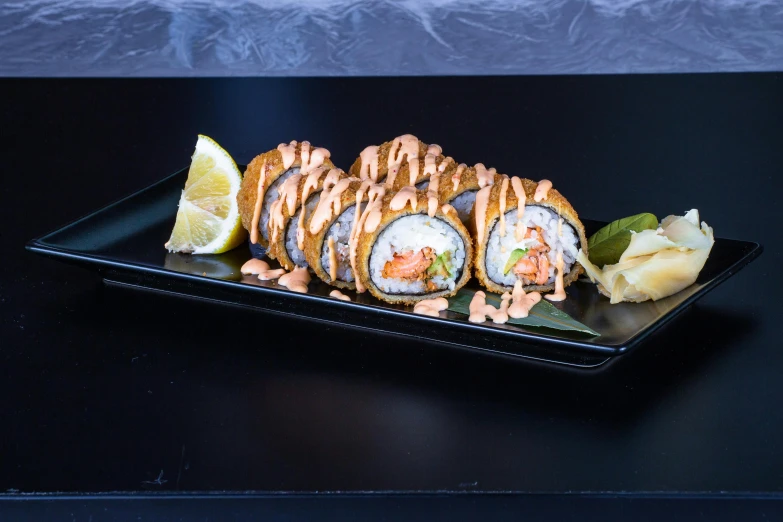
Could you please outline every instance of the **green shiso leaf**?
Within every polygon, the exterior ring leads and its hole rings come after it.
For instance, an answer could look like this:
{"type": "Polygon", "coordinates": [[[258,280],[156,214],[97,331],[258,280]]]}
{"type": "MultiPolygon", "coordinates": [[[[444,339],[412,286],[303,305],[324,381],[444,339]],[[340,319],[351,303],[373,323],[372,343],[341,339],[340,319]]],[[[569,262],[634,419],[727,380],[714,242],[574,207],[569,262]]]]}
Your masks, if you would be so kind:
{"type": "Polygon", "coordinates": [[[604,266],[618,263],[622,254],[627,248],[631,240],[631,231],[638,232],[649,229],[656,229],[658,225],[658,220],[656,216],[650,213],[643,213],[614,221],[602,228],[588,239],[588,259],[599,268],[604,266]]]}

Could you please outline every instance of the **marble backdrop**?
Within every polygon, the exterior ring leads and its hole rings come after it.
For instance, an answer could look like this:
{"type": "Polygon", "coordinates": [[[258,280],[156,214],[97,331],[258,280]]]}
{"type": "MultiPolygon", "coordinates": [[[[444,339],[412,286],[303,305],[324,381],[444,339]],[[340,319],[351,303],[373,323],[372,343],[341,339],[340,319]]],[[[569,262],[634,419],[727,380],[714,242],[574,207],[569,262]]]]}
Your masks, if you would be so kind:
{"type": "Polygon", "coordinates": [[[399,1],[311,0],[0,0],[0,76],[62,76],[397,75],[487,74],[555,74],[783,70],[783,0],[403,0],[399,1]]]}

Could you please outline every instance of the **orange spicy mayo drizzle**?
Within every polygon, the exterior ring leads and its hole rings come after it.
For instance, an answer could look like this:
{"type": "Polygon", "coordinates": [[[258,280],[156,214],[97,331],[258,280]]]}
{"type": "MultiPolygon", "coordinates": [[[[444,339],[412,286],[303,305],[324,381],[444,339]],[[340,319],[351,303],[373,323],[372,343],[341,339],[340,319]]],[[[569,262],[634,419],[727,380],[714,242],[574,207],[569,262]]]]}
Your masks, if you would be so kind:
{"type": "Polygon", "coordinates": [[[500,193],[499,200],[499,233],[501,237],[505,237],[506,233],[505,226],[505,214],[507,193],[509,182],[508,176],[503,176],[500,193]]]}
{"type": "Polygon", "coordinates": [[[300,250],[304,250],[304,244],[305,234],[304,225],[306,208],[305,207],[306,203],[313,190],[317,188],[318,183],[322,175],[328,168],[321,166],[307,174],[308,176],[302,189],[301,202],[302,200],[302,209],[300,212],[298,220],[297,237],[297,245],[300,250]]]}
{"type": "Polygon", "coordinates": [[[260,170],[257,191],[257,196],[254,208],[253,218],[251,224],[250,240],[252,244],[256,244],[258,241],[258,236],[259,232],[258,228],[260,219],[261,209],[264,197],[265,189],[265,181],[267,170],[267,164],[264,160],[260,170]]]}
{"type": "Polygon", "coordinates": [[[418,178],[419,174],[419,166],[420,162],[417,156],[416,158],[412,158],[408,160],[409,168],[409,185],[414,186],[418,178]]]}
{"type": "MultiPolygon", "coordinates": [[[[538,292],[532,292],[528,294],[524,293],[522,282],[518,279],[514,285],[513,291],[510,296],[512,302],[508,309],[508,315],[512,318],[523,318],[528,316],[530,311],[541,299],[541,294],[538,292]]],[[[504,296],[509,295],[507,292],[504,296]]]]}
{"type": "Polygon", "coordinates": [[[488,316],[495,324],[502,324],[508,321],[509,317],[507,312],[508,310],[510,298],[507,298],[508,294],[504,294],[502,299],[500,308],[496,308],[490,304],[486,304],[486,294],[482,291],[477,291],[474,295],[469,306],[470,313],[469,317],[469,321],[475,323],[485,323],[488,316]]]}
{"type": "Polygon", "coordinates": [[[341,194],[350,187],[351,178],[346,178],[340,179],[340,171],[337,169],[331,169],[324,180],[320,199],[316,208],[312,215],[309,226],[309,229],[312,234],[318,234],[329,221],[333,215],[339,213],[341,209],[341,194]]]}
{"type": "Polygon", "coordinates": [[[310,142],[304,141],[301,145],[301,168],[300,172],[303,174],[307,174],[314,169],[322,166],[325,160],[330,157],[330,153],[327,149],[319,147],[312,149],[310,147],[310,142]]]}
{"type": "Polygon", "coordinates": [[[303,141],[300,146],[301,170],[305,170],[307,164],[309,164],[310,158],[310,143],[307,141],[303,141]]]}
{"type": "Polygon", "coordinates": [[[414,313],[424,315],[435,317],[439,317],[439,312],[448,309],[448,300],[440,296],[440,298],[430,299],[423,300],[415,304],[413,311],[414,313]]]}
{"type": "Polygon", "coordinates": [[[282,143],[278,145],[277,149],[281,154],[283,162],[284,169],[289,169],[294,162],[296,158],[296,150],[297,142],[294,140],[287,144],[282,143]]]}
{"type": "Polygon", "coordinates": [[[390,210],[396,211],[404,209],[407,204],[410,203],[411,209],[415,212],[417,209],[417,205],[418,201],[416,188],[413,186],[406,186],[402,188],[394,195],[389,204],[390,210]]]}
{"type": "Polygon", "coordinates": [[[489,198],[492,188],[490,185],[478,190],[475,201],[475,220],[477,235],[477,245],[483,244],[483,242],[486,226],[486,213],[489,202],[489,198]]]}
{"type": "Polygon", "coordinates": [[[388,156],[387,167],[390,168],[394,165],[398,165],[402,163],[406,155],[409,162],[413,157],[418,158],[419,150],[419,141],[417,137],[409,134],[405,134],[394,139],[390,148],[388,156]]]}
{"type": "Polygon", "coordinates": [[[365,232],[371,233],[375,231],[380,224],[382,217],[382,203],[381,199],[385,193],[385,188],[381,188],[376,189],[375,187],[371,187],[368,193],[368,195],[373,203],[371,206],[368,202],[367,213],[363,215],[364,219],[362,225],[365,232]],[[375,193],[376,194],[375,190],[378,190],[376,200],[371,199],[375,193]]]}
{"type": "Polygon", "coordinates": [[[359,236],[363,226],[367,232],[373,232],[380,223],[382,198],[385,194],[385,187],[379,184],[375,184],[370,180],[364,180],[356,192],[354,216],[352,227],[349,238],[349,258],[356,285],[356,292],[363,293],[366,289],[357,275],[357,264],[356,260],[359,236]],[[363,211],[360,212],[362,202],[364,198],[365,194],[367,194],[368,201],[363,211]]]}
{"type": "MultiPolygon", "coordinates": [[[[429,145],[424,159],[424,168],[423,173],[426,175],[432,175],[437,171],[438,167],[436,164],[437,158],[442,152],[441,146],[434,144],[431,145],[429,145]]],[[[440,164],[443,165],[445,161],[440,164]]],[[[413,182],[415,184],[415,178],[413,182]]]]}
{"type": "Polygon", "coordinates": [[[520,242],[523,240],[526,233],[526,228],[522,222],[522,218],[525,212],[526,196],[521,180],[517,177],[513,177],[511,180],[511,185],[518,202],[517,205],[517,224],[515,230],[515,241],[520,242]]]}
{"type": "Polygon", "coordinates": [[[287,273],[284,269],[279,269],[271,270],[267,262],[254,258],[243,264],[240,270],[242,274],[249,275],[257,275],[259,280],[269,280],[277,278],[287,273]]]}
{"type": "Polygon", "coordinates": [[[451,177],[453,185],[453,190],[455,191],[458,189],[461,177],[462,174],[467,167],[465,164],[459,164],[455,173],[451,177]]]}
{"type": "Polygon", "coordinates": [[[308,289],[308,284],[311,280],[309,272],[307,268],[296,266],[293,271],[281,276],[278,281],[279,285],[284,286],[295,292],[303,293],[307,293],[308,289]]]}
{"type": "Polygon", "coordinates": [[[394,139],[390,147],[388,155],[387,166],[388,172],[386,180],[386,186],[392,187],[401,165],[406,157],[409,164],[410,178],[413,185],[418,176],[419,164],[418,156],[419,152],[419,142],[418,138],[409,134],[405,134],[394,139]]]}
{"type": "Polygon", "coordinates": [[[555,292],[545,296],[547,300],[556,302],[565,300],[567,296],[564,289],[564,282],[563,277],[564,263],[561,249],[557,253],[556,271],[555,292]]]}
{"type": "Polygon", "coordinates": [[[552,188],[552,182],[548,180],[544,179],[538,183],[534,196],[534,200],[537,202],[547,199],[549,190],[552,188]]]}
{"type": "Polygon", "coordinates": [[[370,179],[374,182],[376,182],[378,177],[379,164],[378,145],[373,145],[365,148],[360,154],[360,158],[361,162],[359,175],[362,180],[366,179],[370,179]]]}
{"type": "MultiPolygon", "coordinates": [[[[312,149],[310,144],[307,140],[300,143],[300,151],[301,165],[300,172],[304,175],[313,169],[321,166],[326,159],[330,157],[330,153],[327,149],[319,147],[312,149]]],[[[294,140],[288,144],[280,143],[277,148],[282,157],[284,169],[288,169],[292,166],[296,159],[296,150],[297,142],[294,140]]]]}
{"type": "Polygon", "coordinates": [[[479,187],[483,188],[489,185],[492,185],[494,181],[494,176],[496,173],[496,168],[491,168],[487,170],[483,163],[477,163],[474,167],[475,169],[479,187]]]}
{"type": "Polygon", "coordinates": [[[328,239],[328,244],[330,267],[329,274],[332,281],[335,281],[337,278],[337,258],[334,239],[331,235],[328,239]]]}
{"type": "Polygon", "coordinates": [[[289,216],[293,215],[299,199],[298,194],[298,186],[303,174],[299,173],[288,177],[278,190],[278,199],[273,202],[270,207],[270,227],[272,233],[270,237],[271,241],[276,241],[279,233],[283,229],[285,222],[282,210],[285,204],[289,216]]]}
{"type": "Polygon", "coordinates": [[[351,301],[350,297],[335,289],[330,292],[330,297],[336,298],[340,300],[347,301],[351,301]]]}
{"type": "MultiPolygon", "coordinates": [[[[562,301],[566,299],[567,295],[564,289],[564,273],[563,275],[564,267],[564,263],[562,255],[562,249],[558,249],[557,255],[555,289],[554,293],[546,296],[547,299],[551,301],[562,301]]],[[[563,218],[559,216],[558,223],[558,231],[557,233],[558,237],[562,239],[562,230],[563,218]]]]}
{"type": "Polygon", "coordinates": [[[428,203],[428,214],[431,218],[436,214],[439,201],[439,185],[441,172],[436,172],[431,175],[427,191],[428,203]]]}

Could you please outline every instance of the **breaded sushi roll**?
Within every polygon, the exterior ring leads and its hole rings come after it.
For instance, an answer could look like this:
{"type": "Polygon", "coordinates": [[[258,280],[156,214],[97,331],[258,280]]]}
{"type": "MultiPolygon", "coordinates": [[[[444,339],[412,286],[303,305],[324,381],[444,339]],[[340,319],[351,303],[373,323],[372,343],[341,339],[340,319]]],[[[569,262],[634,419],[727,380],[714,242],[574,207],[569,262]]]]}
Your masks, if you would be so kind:
{"type": "Polygon", "coordinates": [[[390,303],[413,304],[425,299],[454,295],[470,279],[473,250],[471,237],[452,207],[440,205],[437,199],[410,186],[393,193],[386,193],[371,186],[367,204],[355,226],[351,246],[356,250],[353,262],[359,283],[357,291],[365,287],[376,297],[390,303]]]}
{"type": "MultiPolygon", "coordinates": [[[[319,203],[310,217],[305,227],[305,255],[309,266],[319,278],[328,284],[339,288],[356,289],[355,278],[351,265],[349,241],[357,204],[356,195],[363,182],[356,177],[343,177],[338,180],[325,180],[319,203]]],[[[362,199],[366,202],[366,193],[362,199]]]]}
{"type": "Polygon", "coordinates": [[[482,285],[492,292],[501,293],[511,291],[516,281],[521,281],[525,291],[555,291],[562,294],[564,287],[575,281],[583,269],[576,261],[577,254],[580,248],[587,253],[587,241],[583,226],[571,204],[546,179],[538,183],[527,179],[496,175],[493,185],[488,185],[478,191],[471,218],[471,224],[476,246],[475,275],[482,285]]]}
{"type": "MultiPolygon", "coordinates": [[[[436,180],[438,196],[442,204],[449,204],[456,210],[461,221],[468,227],[477,192],[482,188],[493,184],[497,173],[494,168],[487,169],[481,162],[472,167],[468,167],[464,164],[450,165],[436,180]]],[[[434,185],[431,180],[430,188],[434,185]]]]}
{"type": "Polygon", "coordinates": [[[320,166],[333,167],[328,149],[313,147],[306,141],[299,143],[292,141],[288,144],[281,144],[275,149],[256,156],[247,167],[237,197],[238,207],[243,226],[250,232],[250,242],[267,248],[269,237],[268,223],[270,205],[278,198],[278,190],[289,177],[299,173],[307,174],[320,166]]]}
{"type": "Polygon", "coordinates": [[[269,248],[267,254],[270,258],[277,260],[283,268],[290,271],[297,267],[309,267],[304,251],[306,243],[306,226],[318,205],[323,187],[331,187],[347,175],[340,169],[321,166],[305,174],[301,172],[289,176],[278,189],[278,198],[270,204],[268,226],[269,248]]]}
{"type": "Polygon", "coordinates": [[[374,183],[383,183],[388,190],[395,190],[408,185],[415,185],[418,189],[426,188],[430,175],[439,170],[442,172],[448,166],[455,163],[452,158],[443,156],[441,147],[435,144],[429,145],[421,141],[415,136],[406,134],[379,145],[373,145],[365,148],[349,170],[350,175],[365,180],[369,179],[374,183]]]}

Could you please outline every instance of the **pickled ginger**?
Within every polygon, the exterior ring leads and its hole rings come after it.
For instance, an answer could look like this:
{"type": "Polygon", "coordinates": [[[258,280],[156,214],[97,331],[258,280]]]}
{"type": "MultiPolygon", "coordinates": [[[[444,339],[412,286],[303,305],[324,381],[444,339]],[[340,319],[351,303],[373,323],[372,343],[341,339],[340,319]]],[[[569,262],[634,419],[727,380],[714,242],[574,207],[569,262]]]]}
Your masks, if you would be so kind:
{"type": "Polygon", "coordinates": [[[704,221],[700,224],[698,210],[692,209],[683,216],[669,216],[663,219],[656,230],[644,230],[638,233],[632,232],[631,241],[617,263],[600,268],[591,263],[581,249],[576,258],[593,282],[597,284],[600,292],[609,297],[612,305],[623,301],[642,302],[651,299],[655,301],[677,293],[695,282],[707,259],[714,243],[713,230],[704,221]]]}

